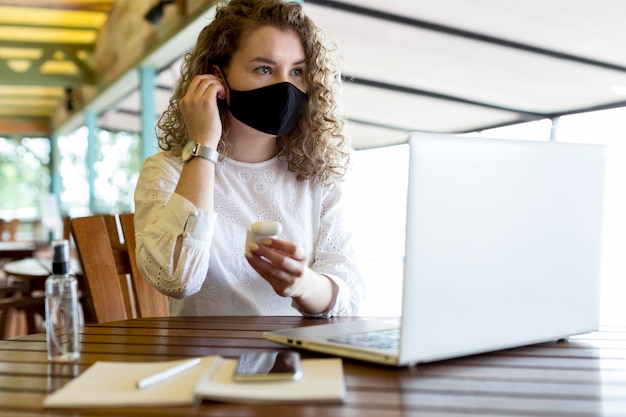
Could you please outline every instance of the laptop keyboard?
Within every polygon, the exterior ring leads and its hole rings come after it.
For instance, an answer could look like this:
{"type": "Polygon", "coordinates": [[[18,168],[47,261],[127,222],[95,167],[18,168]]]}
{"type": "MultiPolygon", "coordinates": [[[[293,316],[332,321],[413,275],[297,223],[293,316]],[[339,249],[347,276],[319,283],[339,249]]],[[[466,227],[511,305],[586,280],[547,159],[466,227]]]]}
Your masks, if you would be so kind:
{"type": "Polygon", "coordinates": [[[328,339],[332,342],[345,344],[360,347],[382,349],[398,349],[399,345],[400,328],[394,328],[392,329],[387,329],[347,335],[328,339]]]}

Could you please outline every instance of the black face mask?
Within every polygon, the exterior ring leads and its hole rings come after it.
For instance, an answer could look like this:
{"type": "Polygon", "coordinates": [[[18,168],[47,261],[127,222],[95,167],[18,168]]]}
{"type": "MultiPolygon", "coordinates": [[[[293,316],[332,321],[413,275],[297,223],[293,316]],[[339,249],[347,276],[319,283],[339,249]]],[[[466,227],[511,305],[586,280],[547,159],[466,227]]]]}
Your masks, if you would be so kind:
{"type": "Polygon", "coordinates": [[[268,134],[279,136],[286,134],[293,128],[301,112],[307,95],[291,83],[283,82],[256,89],[244,91],[237,91],[232,89],[224,76],[225,81],[230,91],[230,99],[229,108],[232,115],[241,122],[255,129],[268,134]]]}

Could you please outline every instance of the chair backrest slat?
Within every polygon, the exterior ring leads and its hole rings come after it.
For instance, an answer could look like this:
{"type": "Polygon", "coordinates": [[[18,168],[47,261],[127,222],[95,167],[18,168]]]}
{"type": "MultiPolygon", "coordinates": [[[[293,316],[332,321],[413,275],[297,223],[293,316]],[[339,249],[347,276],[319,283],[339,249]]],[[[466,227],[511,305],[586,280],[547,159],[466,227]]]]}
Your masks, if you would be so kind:
{"type": "Polygon", "coordinates": [[[98,323],[138,317],[156,317],[169,315],[168,298],[149,285],[144,279],[137,267],[135,253],[134,214],[128,213],[117,216],[103,215],[72,219],[71,224],[72,233],[83,267],[83,271],[93,308],[95,319],[98,323]]]}
{"type": "Polygon", "coordinates": [[[120,214],[119,218],[125,241],[131,269],[131,276],[135,297],[138,317],[155,317],[168,316],[169,312],[168,297],[164,295],[148,284],[140,272],[137,267],[135,248],[136,244],[134,229],[134,213],[126,213],[120,214]]]}
{"type": "Polygon", "coordinates": [[[71,230],[82,265],[82,269],[96,321],[100,323],[109,321],[124,320],[128,318],[122,289],[119,279],[114,255],[104,218],[99,216],[71,219],[71,230]]]}

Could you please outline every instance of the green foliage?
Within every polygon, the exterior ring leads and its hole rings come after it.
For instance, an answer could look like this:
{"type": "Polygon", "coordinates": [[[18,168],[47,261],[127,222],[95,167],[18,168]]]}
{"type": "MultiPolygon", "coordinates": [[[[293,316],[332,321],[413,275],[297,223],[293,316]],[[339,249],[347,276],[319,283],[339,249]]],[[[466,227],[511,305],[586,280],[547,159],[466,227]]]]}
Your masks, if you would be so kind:
{"type": "Polygon", "coordinates": [[[0,138],[0,211],[11,213],[10,216],[20,217],[20,212],[26,212],[35,215],[39,209],[39,200],[42,193],[49,192],[50,186],[49,158],[50,150],[49,140],[41,138],[16,140],[12,139],[0,138]]]}
{"type": "Polygon", "coordinates": [[[98,136],[98,144],[97,161],[95,167],[95,211],[101,213],[117,213],[134,211],[133,197],[138,175],[142,162],[139,135],[122,132],[113,132],[101,131],[98,136]]]}
{"type": "MultiPolygon", "coordinates": [[[[50,160],[51,147],[49,139],[45,138],[15,140],[0,138],[0,217],[7,213],[6,217],[40,217],[40,199],[43,194],[50,192],[51,185],[50,160]]],[[[138,135],[124,132],[116,132],[98,131],[95,149],[93,204],[94,213],[115,213],[134,211],[133,196],[138,174],[142,164],[140,139],[138,135]]],[[[89,170],[87,166],[87,129],[83,127],[72,133],[58,139],[58,151],[59,155],[58,172],[61,179],[60,191],[61,213],[73,216],[90,214],[89,170]]]]}

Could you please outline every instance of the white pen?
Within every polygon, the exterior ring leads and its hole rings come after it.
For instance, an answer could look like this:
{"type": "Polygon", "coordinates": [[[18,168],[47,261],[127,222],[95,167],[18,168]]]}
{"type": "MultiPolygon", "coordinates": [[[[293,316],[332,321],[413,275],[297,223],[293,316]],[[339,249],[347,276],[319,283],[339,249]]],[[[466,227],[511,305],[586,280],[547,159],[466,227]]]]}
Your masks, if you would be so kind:
{"type": "Polygon", "coordinates": [[[201,362],[201,358],[194,358],[160,372],[141,379],[137,383],[137,389],[143,389],[148,388],[165,381],[197,365],[201,362]]]}

